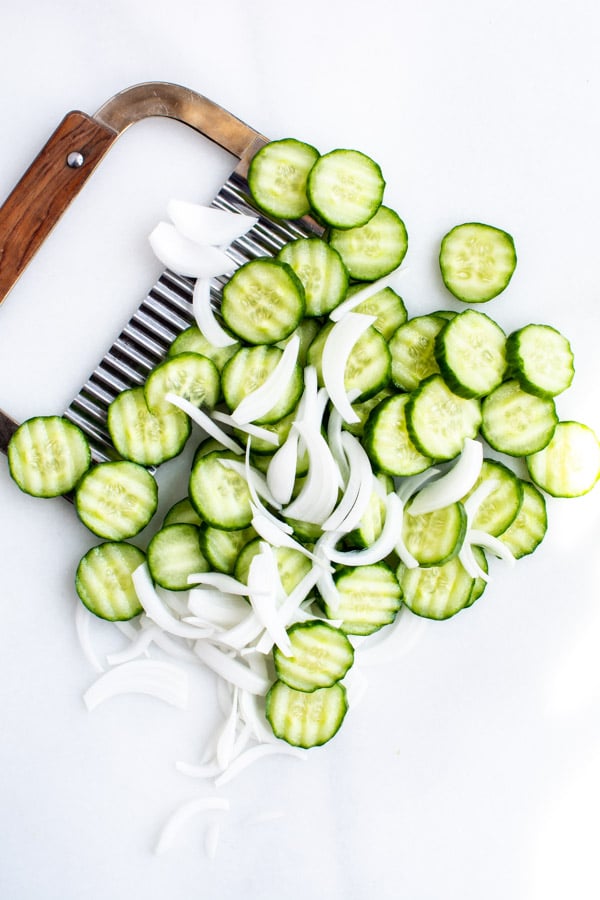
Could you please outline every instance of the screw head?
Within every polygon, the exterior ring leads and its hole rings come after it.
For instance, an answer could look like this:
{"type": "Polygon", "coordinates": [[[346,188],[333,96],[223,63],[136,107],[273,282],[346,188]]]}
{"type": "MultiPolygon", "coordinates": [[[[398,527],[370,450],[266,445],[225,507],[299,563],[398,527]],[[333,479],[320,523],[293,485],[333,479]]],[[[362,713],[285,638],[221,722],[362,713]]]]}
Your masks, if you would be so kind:
{"type": "Polygon", "coordinates": [[[82,166],[84,162],[84,157],[82,153],[78,151],[74,151],[69,153],[67,157],[67,165],[72,168],[78,168],[82,166]]]}

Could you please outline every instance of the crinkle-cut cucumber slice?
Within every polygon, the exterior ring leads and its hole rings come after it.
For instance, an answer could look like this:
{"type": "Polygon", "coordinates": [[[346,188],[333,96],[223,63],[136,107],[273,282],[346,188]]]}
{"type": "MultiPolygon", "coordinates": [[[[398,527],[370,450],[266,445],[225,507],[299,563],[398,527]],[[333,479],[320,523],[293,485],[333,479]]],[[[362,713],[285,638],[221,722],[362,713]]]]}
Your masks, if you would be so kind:
{"type": "Polygon", "coordinates": [[[489,393],[502,382],[506,368],[506,335],[498,324],[487,315],[476,310],[469,309],[453,317],[438,334],[435,341],[435,356],[442,374],[445,380],[454,393],[464,397],[482,397],[489,393]]]}
{"type": "Polygon", "coordinates": [[[210,567],[201,550],[200,541],[200,532],[197,526],[181,523],[166,526],[160,529],[151,540],[147,550],[147,562],[152,579],[160,586],[168,590],[177,591],[189,590],[188,577],[195,573],[208,571],[210,567]]]}
{"type": "Polygon", "coordinates": [[[108,407],[108,429],[113,443],[118,453],[124,458],[145,466],[155,466],[178,455],[183,449],[191,431],[191,424],[188,416],[174,406],[172,411],[155,415],[149,410],[145,400],[143,387],[136,387],[124,391],[117,395],[108,407]]]}
{"type": "Polygon", "coordinates": [[[214,362],[201,354],[187,351],[171,356],[155,367],[149,375],[144,385],[144,396],[151,412],[158,414],[173,411],[173,405],[164,397],[171,392],[189,401],[195,406],[211,409],[217,402],[221,391],[219,372],[214,362]]]}
{"type": "MultiPolygon", "coordinates": [[[[305,554],[295,548],[274,547],[273,552],[282,586],[286,594],[290,594],[312,567],[311,561],[305,554]]],[[[236,579],[247,584],[250,566],[253,558],[261,552],[261,540],[258,536],[246,543],[240,551],[234,569],[236,579]]]]}
{"type": "Polygon", "coordinates": [[[391,377],[395,386],[401,390],[412,391],[426,378],[440,371],[435,354],[435,344],[437,336],[445,326],[447,320],[437,315],[424,315],[415,317],[398,327],[390,339],[389,347],[391,356],[391,377]]]}
{"type": "Polygon", "coordinates": [[[519,559],[533,552],[539,545],[545,536],[548,525],[546,503],[543,494],[530,482],[522,480],[523,501],[517,515],[508,528],[499,535],[501,541],[507,545],[515,558],[519,559]]]}
{"type": "Polygon", "coordinates": [[[77,486],[75,497],[75,508],[80,519],[87,528],[98,536],[114,541],[118,541],[135,536],[149,523],[157,508],[158,502],[158,486],[153,476],[144,467],[132,462],[121,460],[101,463],[89,469],[77,486]]]}
{"type": "MultiPolygon", "coordinates": [[[[388,285],[355,306],[352,311],[359,314],[376,316],[376,320],[373,324],[374,328],[382,334],[385,339],[389,341],[396,330],[407,321],[408,316],[405,304],[401,296],[388,285]]],[[[365,288],[365,283],[358,283],[350,286],[347,293],[347,299],[351,299],[353,295],[365,288]]]]}
{"type": "Polygon", "coordinates": [[[411,395],[406,407],[406,416],[409,436],[422,454],[437,460],[451,460],[462,451],[466,438],[475,439],[481,422],[481,408],[478,398],[462,398],[453,393],[440,375],[435,374],[427,378],[411,395]]]}
{"type": "Polygon", "coordinates": [[[385,183],[380,166],[366,155],[356,150],[336,149],[320,157],[311,169],[308,177],[307,192],[311,207],[322,221],[335,228],[347,229],[365,225],[376,213],[380,207],[385,187],[385,183]]]}
{"type": "Polygon", "coordinates": [[[410,515],[410,503],[405,511],[402,528],[404,543],[409,552],[418,562],[421,567],[441,566],[457,555],[462,546],[467,527],[467,516],[462,503],[456,502],[431,512],[417,515],[410,515]]]}
{"type": "Polygon", "coordinates": [[[332,247],[338,251],[351,277],[358,281],[374,281],[390,273],[400,265],[406,254],[408,247],[408,236],[405,224],[398,214],[387,206],[381,206],[369,221],[364,225],[343,230],[336,228],[331,230],[329,240],[332,247]]]}
{"type": "Polygon", "coordinates": [[[444,236],[441,243],[439,263],[444,284],[453,295],[464,302],[476,303],[489,301],[501,293],[507,286],[514,272],[517,259],[513,237],[505,231],[490,225],[474,222],[470,222],[456,226],[444,236]]]}
{"type": "Polygon", "coordinates": [[[278,679],[266,694],[266,716],[276,737],[282,739],[291,745],[307,749],[325,744],[335,735],[341,726],[348,709],[348,703],[345,688],[339,681],[330,687],[318,689],[312,692],[297,691],[278,679]]]}
{"type": "Polygon", "coordinates": [[[468,574],[458,557],[454,557],[442,566],[407,568],[402,562],[397,569],[398,580],[403,593],[404,604],[414,613],[425,618],[440,620],[449,618],[461,610],[470,605],[475,579],[468,574]]]}
{"type": "Polygon", "coordinates": [[[395,573],[385,562],[353,567],[343,567],[336,572],[334,579],[339,597],[339,601],[334,608],[325,603],[325,610],[328,617],[339,622],[339,627],[347,634],[368,635],[393,622],[400,608],[402,601],[402,594],[395,573]]]}
{"type": "Polygon", "coordinates": [[[277,677],[290,687],[298,691],[311,692],[317,689],[331,686],[344,678],[353,663],[354,657],[354,649],[347,636],[338,628],[320,620],[312,620],[294,625],[287,631],[291,647],[291,653],[287,656],[277,646],[274,650],[273,657],[277,677]]]}
{"type": "Polygon", "coordinates": [[[431,466],[433,460],[419,451],[409,435],[406,419],[406,406],[410,399],[410,394],[398,394],[382,400],[371,412],[364,428],[364,446],[374,467],[381,472],[394,476],[402,476],[418,474],[431,466]]]}
{"type": "Polygon", "coordinates": [[[145,553],[135,545],[122,541],[118,542],[105,542],[90,549],[80,561],[76,571],[75,582],[76,592],[83,603],[95,616],[112,621],[125,621],[139,615],[143,610],[132,581],[132,574],[146,559],[145,553]]]}
{"type": "Polygon", "coordinates": [[[179,334],[170,345],[167,356],[169,357],[188,352],[197,353],[211,360],[220,372],[227,361],[236,351],[240,347],[237,342],[224,347],[217,347],[208,340],[197,325],[191,325],[179,334]]]}
{"type": "MultiPolygon", "coordinates": [[[[360,336],[348,355],[344,372],[344,385],[347,392],[356,390],[360,392],[356,398],[357,402],[365,401],[385,388],[389,382],[391,362],[388,346],[382,334],[370,325],[360,336]]],[[[335,324],[330,322],[321,329],[310,345],[307,356],[307,363],[316,367],[320,386],[323,386],[322,359],[324,346],[335,324]]]]}
{"type": "Polygon", "coordinates": [[[242,341],[251,344],[269,344],[278,342],[291,335],[305,314],[305,298],[302,283],[289,264],[271,258],[261,257],[243,264],[226,283],[222,292],[221,314],[230,331],[242,341]]]}
{"type": "Polygon", "coordinates": [[[185,497],[180,500],[175,502],[168,510],[165,515],[162,522],[162,526],[173,524],[192,524],[198,526],[203,525],[202,520],[192,505],[188,497],[185,497]]]}
{"type": "Polygon", "coordinates": [[[483,482],[495,482],[496,486],[491,491],[480,503],[471,523],[471,527],[484,531],[493,536],[499,536],[508,528],[519,513],[523,499],[523,484],[520,478],[507,466],[499,461],[490,459],[484,459],[479,476],[472,489],[462,498],[464,503],[483,482]]]}
{"type": "Polygon", "coordinates": [[[558,331],[549,325],[537,324],[530,324],[510,334],[507,340],[507,359],[513,375],[517,379],[524,390],[542,397],[553,397],[561,393],[569,387],[574,377],[574,357],[569,341],[558,331]]]}
{"type": "Polygon", "coordinates": [[[257,536],[255,530],[251,527],[238,530],[225,530],[206,525],[200,530],[200,542],[202,551],[209,563],[215,570],[228,574],[232,574],[239,555],[244,546],[257,536]]]}
{"type": "Polygon", "coordinates": [[[348,272],[338,252],[321,238],[299,238],[284,245],[277,257],[280,261],[288,263],[303,284],[306,306],[305,315],[310,317],[326,315],[345,298],[348,287],[348,272]]]}
{"type": "Polygon", "coordinates": [[[549,443],[558,422],[558,417],[553,399],[537,397],[522,389],[516,379],[509,379],[492,391],[482,402],[482,420],[481,431],[485,439],[493,449],[511,456],[519,457],[534,453],[542,449],[549,443]]]}
{"type": "MultiPolygon", "coordinates": [[[[229,361],[223,369],[221,380],[223,396],[230,410],[234,411],[245,397],[261,387],[277,366],[284,352],[278,347],[261,345],[252,347],[242,347],[229,361]]],[[[289,414],[296,407],[303,389],[303,374],[300,366],[296,364],[288,384],[275,405],[267,413],[255,420],[259,425],[277,423],[289,414]]]]}
{"type": "Polygon", "coordinates": [[[561,421],[557,425],[551,440],[542,450],[528,456],[526,460],[530,476],[536,485],[553,497],[577,497],[589,492],[594,486],[600,476],[600,444],[596,435],[590,427],[577,421],[561,421]]]}
{"type": "Polygon", "coordinates": [[[310,205],[307,195],[307,184],[308,174],[319,157],[319,151],[310,144],[291,138],[286,138],[269,142],[258,151],[251,161],[248,173],[248,184],[251,195],[256,205],[270,216],[287,219],[299,218],[310,212],[310,205]]]}
{"type": "Polygon", "coordinates": [[[7,450],[9,469],[12,478],[23,492],[41,498],[56,497],[70,492],[90,466],[91,454],[87,438],[77,426],[60,416],[36,416],[27,420],[18,427],[10,439],[7,450]]]}
{"type": "Polygon", "coordinates": [[[196,455],[192,465],[188,486],[188,494],[193,506],[204,521],[213,527],[229,530],[240,530],[250,526],[253,516],[251,506],[251,495],[246,481],[241,475],[222,464],[221,459],[227,457],[227,453],[214,450],[204,455],[196,455]]]}

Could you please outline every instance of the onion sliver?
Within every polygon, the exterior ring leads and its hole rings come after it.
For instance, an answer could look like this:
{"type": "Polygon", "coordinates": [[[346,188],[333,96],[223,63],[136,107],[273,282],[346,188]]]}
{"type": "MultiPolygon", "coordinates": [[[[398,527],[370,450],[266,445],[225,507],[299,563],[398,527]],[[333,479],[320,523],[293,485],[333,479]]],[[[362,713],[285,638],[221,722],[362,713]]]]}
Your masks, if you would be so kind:
{"type": "Polygon", "coordinates": [[[254,529],[260,537],[274,547],[284,547],[296,550],[320,565],[322,561],[317,559],[314,554],[303,545],[297,541],[281,528],[271,519],[265,516],[258,510],[253,507],[253,516],[251,524],[254,529]]]}
{"type": "Polygon", "coordinates": [[[359,290],[346,300],[333,309],[329,315],[330,320],[336,322],[364,301],[387,287],[394,282],[398,274],[406,270],[397,268],[392,272],[385,276],[359,290]]]}
{"type": "Polygon", "coordinates": [[[255,468],[248,464],[226,458],[223,458],[218,460],[223,466],[239,474],[242,478],[246,478],[248,485],[253,487],[255,493],[277,509],[281,505],[272,494],[268,486],[265,476],[255,468]]]}
{"type": "Polygon", "coordinates": [[[357,527],[367,508],[372,493],[374,480],[370,460],[359,441],[350,432],[344,432],[341,436],[341,447],[348,461],[350,474],[345,492],[339,504],[334,511],[323,523],[322,528],[327,531],[339,531],[347,533],[357,527]]]}
{"type": "Polygon", "coordinates": [[[465,500],[463,504],[467,517],[468,527],[470,527],[480,507],[488,496],[498,487],[499,483],[497,479],[490,478],[483,481],[478,485],[470,496],[465,500]]]}
{"type": "Polygon", "coordinates": [[[154,852],[159,855],[170,849],[174,844],[177,836],[190,820],[202,812],[213,811],[228,811],[230,807],[229,800],[222,797],[206,796],[192,800],[181,806],[170,816],[161,832],[154,852]]]}
{"type": "Polygon", "coordinates": [[[291,643],[286,631],[277,614],[277,592],[278,582],[282,592],[277,564],[270,545],[261,541],[261,551],[251,560],[248,575],[248,584],[250,601],[256,614],[280,651],[287,656],[291,655],[291,643]]]}
{"type": "Polygon", "coordinates": [[[481,568],[477,562],[473,553],[471,544],[465,541],[462,546],[458,554],[458,559],[469,576],[475,579],[480,578],[487,583],[490,581],[490,575],[481,568]]]}
{"type": "Polygon", "coordinates": [[[257,388],[246,396],[230,414],[236,423],[245,424],[260,418],[273,409],[283,394],[287,389],[297,363],[300,342],[298,334],[294,334],[286,345],[276,366],[263,383],[257,388]]]}
{"type": "Polygon", "coordinates": [[[516,559],[506,544],[498,538],[493,536],[482,530],[470,528],[467,532],[465,539],[467,543],[487,549],[493,554],[507,563],[512,566],[516,563],[516,559]]]}
{"type": "Polygon", "coordinates": [[[426,630],[428,620],[411,612],[404,603],[393,622],[366,638],[356,649],[356,661],[359,666],[379,665],[396,661],[411,651],[426,630]]]}
{"type": "Polygon", "coordinates": [[[402,532],[403,510],[403,505],[401,500],[394,492],[390,492],[387,497],[385,503],[386,508],[385,519],[381,533],[375,541],[368,547],[360,550],[337,551],[334,547],[325,551],[332,561],[340,564],[354,566],[368,565],[378,562],[388,556],[395,548],[397,542],[398,534],[402,532]]]}
{"type": "Polygon", "coordinates": [[[188,701],[188,680],[186,672],[172,663],[160,660],[135,660],[115,667],[102,674],[83,695],[87,709],[92,710],[107,699],[127,693],[138,693],[150,695],[179,708],[186,708],[188,701]]]}
{"type": "Polygon", "coordinates": [[[411,515],[419,515],[426,514],[450,505],[458,501],[468,493],[476,482],[480,474],[483,461],[483,446],[478,440],[466,439],[461,453],[456,462],[448,472],[432,483],[424,486],[412,501],[411,506],[411,515]]]}
{"type": "Polygon", "coordinates": [[[198,641],[195,646],[194,651],[197,657],[209,668],[229,683],[253,694],[265,695],[270,686],[270,681],[260,676],[241,661],[224,652],[210,643],[203,641],[198,641]]]}
{"type": "Polygon", "coordinates": [[[194,316],[196,323],[206,339],[216,347],[223,347],[232,346],[237,343],[236,339],[229,334],[220,324],[216,317],[211,303],[210,288],[210,280],[198,278],[194,287],[192,306],[194,316]]]}
{"type": "Polygon", "coordinates": [[[225,573],[217,572],[200,572],[188,576],[188,583],[191,585],[206,585],[211,586],[222,592],[229,594],[243,596],[247,596],[248,592],[248,587],[242,582],[225,573]]]}
{"type": "Polygon", "coordinates": [[[196,587],[189,591],[188,605],[191,612],[204,621],[219,627],[228,628],[237,624],[245,618],[248,612],[248,603],[239,595],[206,587],[196,587]]]}
{"type": "Polygon", "coordinates": [[[279,504],[289,503],[292,496],[295,482],[298,457],[299,432],[292,426],[288,436],[282,446],[273,454],[267,470],[266,478],[271,494],[275,497],[279,504]]]}
{"type": "Polygon", "coordinates": [[[440,474],[440,470],[432,466],[431,468],[411,476],[405,476],[397,479],[397,485],[396,492],[405,505],[408,501],[420,488],[434,477],[440,474]]]}
{"type": "Polygon", "coordinates": [[[306,760],[307,756],[304,751],[282,742],[270,742],[257,745],[247,750],[235,759],[225,771],[215,779],[215,786],[219,787],[236,777],[251,764],[267,756],[277,754],[283,754],[295,757],[301,760],[306,760]]]}
{"type": "Polygon", "coordinates": [[[218,248],[198,244],[181,235],[174,225],[166,222],[160,222],[149,235],[150,244],[155,255],[167,268],[184,277],[203,278],[211,278],[216,276],[230,274],[235,270],[236,264],[228,255],[218,248]]]}
{"type": "Polygon", "coordinates": [[[195,640],[209,636],[212,632],[182,622],[170,613],[162,602],[156,591],[146,561],[132,572],[132,580],[138,598],[147,616],[165,631],[178,636],[195,640]]]}
{"type": "Polygon", "coordinates": [[[243,448],[224,431],[216,423],[210,416],[185,398],[169,392],[164,396],[166,400],[184,412],[211,437],[220,442],[226,448],[238,454],[243,454],[243,448]]]}
{"type": "Polygon", "coordinates": [[[285,517],[302,520],[314,524],[321,525],[333,511],[337,500],[339,471],[327,442],[320,432],[307,426],[300,421],[295,425],[306,446],[309,462],[309,468],[307,476],[299,494],[282,512],[285,517]]]}
{"type": "Polygon", "coordinates": [[[275,433],[263,427],[249,423],[240,424],[233,419],[232,416],[221,411],[211,410],[211,417],[218,422],[229,426],[266,442],[278,448],[279,444],[279,438],[275,433]]]}
{"type": "Polygon", "coordinates": [[[345,371],[348,358],[356,342],[361,336],[376,320],[376,316],[368,316],[351,312],[335,323],[328,335],[323,348],[322,359],[322,371],[324,384],[332,403],[346,423],[359,423],[359,417],[352,407],[347,395],[345,387],[345,371]]]}
{"type": "Polygon", "coordinates": [[[167,204],[167,214],[181,235],[196,243],[212,246],[226,246],[245,234],[258,222],[258,217],[250,216],[240,213],[217,209],[182,200],[172,199],[167,204]]]}

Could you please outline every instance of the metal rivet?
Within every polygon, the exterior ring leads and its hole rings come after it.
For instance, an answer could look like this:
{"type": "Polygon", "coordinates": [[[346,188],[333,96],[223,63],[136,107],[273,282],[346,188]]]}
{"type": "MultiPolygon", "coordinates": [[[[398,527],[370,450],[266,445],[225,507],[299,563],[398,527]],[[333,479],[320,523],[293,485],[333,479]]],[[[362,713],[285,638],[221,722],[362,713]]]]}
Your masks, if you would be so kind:
{"type": "Polygon", "coordinates": [[[84,162],[84,157],[82,153],[77,151],[72,151],[67,157],[67,165],[72,168],[78,168],[82,166],[84,162]]]}

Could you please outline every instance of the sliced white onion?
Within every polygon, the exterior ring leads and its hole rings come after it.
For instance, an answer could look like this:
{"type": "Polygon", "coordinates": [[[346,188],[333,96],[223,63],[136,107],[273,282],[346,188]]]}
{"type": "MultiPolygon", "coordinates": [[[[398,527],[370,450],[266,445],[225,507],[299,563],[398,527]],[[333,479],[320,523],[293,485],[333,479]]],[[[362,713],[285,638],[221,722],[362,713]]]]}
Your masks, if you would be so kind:
{"type": "Polygon", "coordinates": [[[465,539],[467,543],[481,547],[488,550],[497,557],[512,566],[516,564],[516,559],[506,544],[496,537],[489,534],[482,530],[470,528],[467,532],[465,539]]]}
{"type": "Polygon", "coordinates": [[[451,469],[440,478],[422,488],[411,503],[411,515],[420,515],[429,513],[447,506],[460,500],[472,489],[480,474],[483,461],[483,446],[478,440],[466,439],[461,453],[451,469]]]}
{"type": "Polygon", "coordinates": [[[314,428],[318,428],[319,426],[316,420],[318,403],[317,399],[318,395],[318,375],[315,366],[309,365],[304,368],[304,389],[297,408],[297,414],[296,421],[305,423],[314,428]]]}
{"type": "Polygon", "coordinates": [[[263,427],[249,423],[240,424],[233,419],[232,416],[221,411],[211,410],[211,417],[215,420],[257,438],[270,444],[278,448],[279,440],[277,434],[263,427]]]}
{"type": "Polygon", "coordinates": [[[266,517],[257,510],[253,508],[252,526],[260,537],[274,547],[284,547],[295,550],[321,565],[322,560],[317,560],[314,554],[305,546],[297,541],[281,528],[271,519],[266,517]]]}
{"type": "Polygon", "coordinates": [[[264,698],[242,691],[239,699],[240,711],[240,715],[244,722],[250,727],[253,737],[261,743],[273,743],[277,740],[266,720],[265,715],[265,711],[264,698]]]}
{"type": "Polygon", "coordinates": [[[410,652],[424,633],[427,627],[428,620],[411,612],[404,604],[400,609],[393,622],[369,636],[356,648],[356,661],[359,666],[379,665],[397,661],[410,652]]]}
{"type": "Polygon", "coordinates": [[[262,542],[260,552],[254,556],[250,563],[248,577],[249,598],[254,611],[275,644],[285,656],[291,655],[291,645],[289,637],[278,616],[277,609],[277,588],[280,581],[276,559],[269,544],[262,542]]]}
{"type": "Polygon", "coordinates": [[[210,643],[203,641],[199,641],[195,643],[194,651],[197,657],[209,668],[232,685],[254,694],[265,694],[270,686],[269,680],[260,676],[238,659],[233,657],[219,649],[210,643]]]}
{"type": "Polygon", "coordinates": [[[299,432],[292,426],[287,438],[281,447],[273,454],[267,470],[266,480],[272,495],[276,498],[279,504],[283,505],[290,502],[294,487],[296,475],[298,456],[299,432]]]}
{"type": "Polygon", "coordinates": [[[396,485],[396,492],[405,505],[420,488],[434,477],[440,474],[440,469],[432,467],[424,471],[411,476],[405,476],[395,479],[396,485]]]}
{"type": "Polygon", "coordinates": [[[251,216],[226,210],[222,210],[172,198],[167,204],[167,213],[176,228],[183,236],[196,243],[217,247],[230,244],[235,240],[248,232],[258,221],[258,217],[251,216]]]}
{"type": "Polygon", "coordinates": [[[155,854],[159,855],[172,848],[176,841],[178,835],[192,819],[201,813],[209,811],[228,811],[231,803],[226,798],[214,796],[204,796],[188,802],[180,806],[169,818],[161,831],[158,841],[155,847],[155,854]]]}
{"type": "Polygon", "coordinates": [[[458,559],[467,573],[472,578],[480,578],[486,582],[490,582],[490,577],[489,573],[482,569],[477,562],[473,553],[472,545],[465,540],[458,554],[458,559]]]}
{"type": "Polygon", "coordinates": [[[372,494],[374,478],[369,457],[356,437],[345,431],[341,436],[341,445],[348,462],[350,474],[346,489],[341,501],[334,511],[323,523],[322,528],[327,531],[338,531],[347,533],[357,527],[366,511],[372,494]]]}
{"type": "Polygon", "coordinates": [[[235,270],[236,264],[228,255],[216,247],[204,246],[191,241],[180,233],[172,223],[160,222],[149,235],[149,241],[155,255],[167,268],[184,277],[203,278],[211,278],[216,276],[230,274],[235,270]]]}
{"type": "Polygon", "coordinates": [[[465,500],[463,505],[467,516],[468,527],[471,527],[473,521],[478,511],[483,503],[487,498],[499,485],[499,480],[492,478],[487,478],[478,485],[470,496],[465,500]]]}
{"type": "Polygon", "coordinates": [[[249,612],[245,619],[225,631],[217,633],[213,639],[213,642],[229,648],[241,651],[258,638],[264,630],[264,627],[250,606],[248,606],[249,612]]]}
{"type": "Polygon", "coordinates": [[[328,335],[323,348],[322,359],[322,371],[324,384],[332,403],[346,423],[359,423],[359,417],[349,401],[345,386],[345,371],[348,358],[354,346],[363,333],[376,321],[376,317],[349,312],[341,319],[335,323],[328,335]]]}
{"type": "Polygon", "coordinates": [[[182,622],[170,613],[161,600],[156,591],[146,561],[132,572],[132,581],[139,601],[148,617],[165,631],[180,637],[189,638],[196,640],[211,635],[210,629],[202,629],[182,622]]]}
{"type": "Polygon", "coordinates": [[[186,708],[188,701],[188,680],[187,673],[179,667],[167,661],[151,660],[136,660],[115,667],[103,673],[85,693],[83,699],[88,709],[92,710],[106,700],[123,694],[136,693],[150,695],[179,708],[186,708]]]}
{"type": "Polygon", "coordinates": [[[295,425],[306,446],[309,460],[308,474],[298,495],[281,513],[286,517],[320,525],[330,516],[337,502],[339,471],[327,442],[319,431],[310,428],[301,421],[295,425]]]}
{"type": "Polygon", "coordinates": [[[218,460],[223,466],[235,472],[247,481],[249,488],[252,487],[257,495],[265,500],[272,506],[279,509],[281,505],[271,492],[268,486],[266,478],[261,472],[248,463],[244,463],[226,458],[223,458],[218,460]]]}
{"type": "Polygon", "coordinates": [[[218,426],[211,417],[193,404],[188,400],[170,392],[165,395],[165,400],[169,402],[180,409],[184,412],[211,437],[215,439],[228,449],[238,454],[243,454],[243,448],[218,426]]]}
{"type": "Polygon", "coordinates": [[[222,327],[216,316],[211,303],[211,292],[210,279],[204,278],[198,278],[193,289],[192,309],[196,323],[203,334],[210,343],[217,347],[224,347],[236,345],[238,341],[222,327]]]}
{"type": "Polygon", "coordinates": [[[190,585],[207,585],[215,588],[224,593],[239,596],[247,596],[248,592],[248,587],[242,582],[225,573],[211,571],[191,574],[187,580],[190,585]]]}
{"type": "MultiPolygon", "coordinates": [[[[318,578],[316,585],[319,593],[324,601],[334,613],[340,604],[340,597],[333,576],[331,569],[327,570],[323,569],[318,578]]],[[[343,536],[341,532],[325,532],[318,540],[315,545],[315,555],[328,560],[328,552],[340,539],[343,536]]]]}
{"type": "Polygon", "coordinates": [[[403,506],[402,502],[395,492],[390,492],[387,497],[385,503],[386,508],[385,519],[381,533],[378,537],[369,547],[360,550],[342,551],[331,548],[325,551],[333,562],[353,566],[369,565],[378,562],[388,556],[395,548],[397,542],[398,534],[402,532],[403,512],[403,506]]]}
{"type": "MultiPolygon", "coordinates": [[[[285,599],[279,608],[277,613],[280,621],[285,628],[289,627],[298,617],[301,605],[318,582],[323,570],[323,566],[327,565],[326,561],[320,559],[311,568],[285,599]]],[[[256,645],[256,650],[261,654],[269,654],[273,647],[273,640],[269,634],[265,633],[256,645]]],[[[306,619],[313,617],[306,615],[306,619]]]]}
{"type": "Polygon", "coordinates": [[[334,407],[330,412],[327,429],[327,437],[328,443],[341,475],[343,485],[348,487],[348,480],[350,476],[350,470],[348,460],[342,444],[342,428],[343,420],[338,410],[334,407]]]}
{"type": "Polygon", "coordinates": [[[145,653],[159,631],[159,627],[154,624],[140,631],[135,639],[130,642],[129,646],[120,651],[107,655],[107,661],[111,666],[118,665],[135,659],[145,653]]]}
{"type": "Polygon", "coordinates": [[[398,268],[392,272],[376,281],[369,284],[355,293],[346,300],[333,309],[329,315],[330,320],[336,322],[352,310],[361,303],[393,283],[400,272],[407,270],[398,268]]]}
{"type": "Polygon", "coordinates": [[[287,343],[275,368],[261,385],[245,397],[231,413],[234,422],[243,424],[255,421],[263,416],[275,407],[289,386],[297,361],[300,342],[299,337],[296,333],[287,343]]]}
{"type": "Polygon", "coordinates": [[[248,613],[248,605],[241,595],[211,589],[210,587],[197,587],[189,590],[189,608],[191,612],[202,620],[220,627],[229,628],[243,620],[248,613]]]}
{"type": "Polygon", "coordinates": [[[278,754],[283,754],[294,757],[301,760],[306,760],[307,756],[305,751],[296,748],[283,742],[270,742],[257,745],[247,750],[233,761],[225,772],[224,772],[215,779],[215,786],[219,787],[231,781],[247,768],[250,765],[267,756],[278,754]]]}

